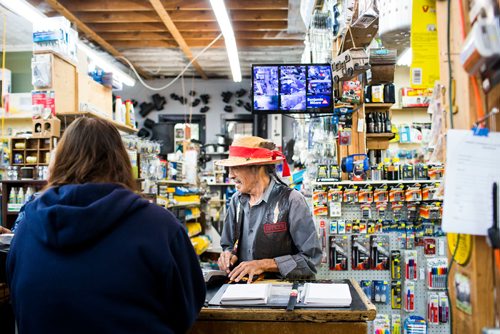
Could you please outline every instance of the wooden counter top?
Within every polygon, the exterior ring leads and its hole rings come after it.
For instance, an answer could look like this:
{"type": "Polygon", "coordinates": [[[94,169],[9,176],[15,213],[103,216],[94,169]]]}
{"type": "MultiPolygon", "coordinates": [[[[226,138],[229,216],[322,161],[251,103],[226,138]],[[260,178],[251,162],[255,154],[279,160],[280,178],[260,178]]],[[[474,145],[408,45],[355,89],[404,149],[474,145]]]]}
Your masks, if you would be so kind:
{"type": "Polygon", "coordinates": [[[238,334],[252,334],[263,333],[286,334],[298,333],[303,334],[366,334],[368,329],[367,322],[373,320],[376,315],[376,307],[368,300],[357,282],[351,279],[349,283],[353,302],[350,308],[296,309],[288,313],[285,309],[254,307],[225,307],[211,306],[202,308],[197,320],[189,334],[219,334],[223,333],[238,334]]]}
{"type": "Polygon", "coordinates": [[[246,308],[238,307],[203,307],[198,318],[199,320],[250,321],[291,321],[298,322],[302,321],[315,322],[348,321],[369,321],[374,319],[376,315],[376,307],[368,300],[355,280],[350,280],[351,293],[353,300],[352,304],[350,308],[328,308],[322,309],[318,308],[312,309],[296,309],[291,312],[281,309],[250,307],[246,308]]]}

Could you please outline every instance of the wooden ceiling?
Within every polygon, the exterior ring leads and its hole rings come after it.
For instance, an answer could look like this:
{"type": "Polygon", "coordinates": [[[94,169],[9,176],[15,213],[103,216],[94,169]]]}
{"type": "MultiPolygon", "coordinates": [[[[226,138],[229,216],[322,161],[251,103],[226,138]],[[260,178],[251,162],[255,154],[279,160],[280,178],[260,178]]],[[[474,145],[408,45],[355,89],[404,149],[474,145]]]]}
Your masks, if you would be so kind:
{"type": "MultiPolygon", "coordinates": [[[[219,27],[208,0],[189,0],[185,1],[163,0],[29,0],[30,3],[49,16],[65,15],[77,28],[80,35],[85,37],[116,57],[122,55],[128,58],[144,77],[176,76],[189,61],[220,34],[219,27]]],[[[232,22],[240,57],[241,68],[243,76],[249,76],[252,63],[272,63],[299,62],[303,48],[304,34],[287,34],[289,0],[251,0],[245,1],[225,0],[232,22]]],[[[185,72],[187,76],[208,77],[231,77],[223,38],[221,38],[185,72]]]]}

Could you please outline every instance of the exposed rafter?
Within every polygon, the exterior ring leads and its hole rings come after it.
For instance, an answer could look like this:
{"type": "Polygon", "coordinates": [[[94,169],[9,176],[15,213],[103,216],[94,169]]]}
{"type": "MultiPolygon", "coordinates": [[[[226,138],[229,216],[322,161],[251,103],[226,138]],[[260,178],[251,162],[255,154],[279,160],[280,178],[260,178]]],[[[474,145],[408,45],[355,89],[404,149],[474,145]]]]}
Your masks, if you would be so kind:
{"type": "MultiPolygon", "coordinates": [[[[113,23],[146,22],[161,22],[161,17],[158,17],[160,13],[152,11],[142,11],[132,12],[119,11],[115,12],[72,12],[76,15],[84,22],[89,23],[113,23]]],[[[287,10],[233,10],[230,14],[230,18],[232,22],[247,21],[252,22],[259,21],[282,21],[286,22],[288,18],[287,10]]],[[[212,12],[207,10],[177,11],[172,11],[169,13],[164,9],[170,20],[176,24],[180,22],[191,22],[195,23],[204,22],[216,22],[216,19],[212,12]]]]}
{"type": "MultiPolygon", "coordinates": [[[[140,39],[130,40],[119,40],[109,40],[109,42],[118,48],[147,48],[151,47],[158,48],[173,48],[177,46],[177,43],[173,40],[144,40],[140,39]]],[[[247,40],[236,40],[238,48],[251,48],[267,46],[274,46],[278,42],[282,46],[303,46],[303,41],[291,40],[270,40],[262,39],[258,40],[252,39],[247,40]]],[[[204,40],[195,39],[191,40],[185,40],[183,41],[191,47],[203,47],[209,43],[204,40]]],[[[223,40],[218,40],[211,48],[224,48],[225,45],[223,40]]]]}
{"type": "MultiPolygon", "coordinates": [[[[165,25],[159,22],[145,23],[137,23],[133,21],[126,24],[120,23],[99,23],[89,24],[90,27],[97,32],[119,32],[142,31],[157,32],[166,31],[165,25]]],[[[257,22],[245,21],[233,22],[233,28],[235,32],[244,31],[281,31],[286,32],[287,26],[287,22],[283,21],[261,21],[257,22]]],[[[209,31],[214,32],[220,32],[219,25],[215,22],[200,22],[196,23],[190,22],[179,22],[175,24],[178,30],[182,33],[190,31],[191,32],[209,31]]]]}
{"type": "MultiPolygon", "coordinates": [[[[189,60],[193,60],[193,55],[186,42],[167,12],[164,7],[160,0],[149,0],[151,4],[157,13],[161,20],[165,25],[178,44],[181,49],[189,60]]],[[[196,60],[192,62],[192,65],[200,75],[203,79],[209,79],[197,61],[196,60]]]]}
{"type": "MultiPolygon", "coordinates": [[[[68,0],[62,1],[70,11],[74,11],[99,12],[110,11],[114,12],[119,11],[143,11],[151,9],[149,2],[142,0],[86,0],[82,1],[68,0]]],[[[249,1],[231,0],[226,2],[226,5],[229,10],[236,10],[240,9],[247,10],[268,10],[279,9],[288,10],[288,0],[255,0],[249,1]]],[[[182,10],[190,11],[191,10],[212,10],[209,1],[203,0],[186,1],[178,0],[161,0],[162,4],[167,11],[182,10]]]]}
{"type": "MultiPolygon", "coordinates": [[[[77,28],[92,40],[98,44],[104,49],[111,54],[116,57],[122,57],[123,55],[114,47],[96,33],[66,8],[57,0],[46,0],[46,4],[47,3],[54,9],[74,24],[75,24],[77,28]]],[[[150,74],[140,67],[133,64],[139,74],[146,78],[151,78],[150,74]]]]}

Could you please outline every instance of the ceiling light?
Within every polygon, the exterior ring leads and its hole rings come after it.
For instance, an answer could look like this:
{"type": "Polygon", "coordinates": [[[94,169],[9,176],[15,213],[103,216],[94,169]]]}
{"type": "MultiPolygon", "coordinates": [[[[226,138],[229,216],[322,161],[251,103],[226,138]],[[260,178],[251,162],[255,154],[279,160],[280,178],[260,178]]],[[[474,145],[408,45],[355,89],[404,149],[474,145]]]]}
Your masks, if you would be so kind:
{"type": "Polygon", "coordinates": [[[399,66],[406,66],[410,67],[412,63],[412,49],[410,48],[406,48],[401,54],[398,58],[396,65],[399,66]]]}
{"type": "MultiPolygon", "coordinates": [[[[100,56],[92,49],[80,41],[78,41],[78,47],[84,51],[87,55],[92,60],[105,71],[109,72],[113,72],[113,76],[127,86],[134,86],[136,80],[100,56]]],[[[47,16],[45,15],[32,5],[23,0],[0,0],[0,4],[20,16],[28,20],[33,24],[47,18],[47,16]]]]}
{"type": "Polygon", "coordinates": [[[32,23],[32,24],[46,18],[46,16],[33,6],[25,1],[21,0],[0,0],[1,5],[13,12],[26,19],[32,23]]]}
{"type": "Polygon", "coordinates": [[[211,5],[217,20],[222,33],[224,37],[225,43],[230,65],[231,70],[234,82],[239,82],[242,80],[239,60],[235,37],[233,29],[223,0],[210,0],[211,5]]]}

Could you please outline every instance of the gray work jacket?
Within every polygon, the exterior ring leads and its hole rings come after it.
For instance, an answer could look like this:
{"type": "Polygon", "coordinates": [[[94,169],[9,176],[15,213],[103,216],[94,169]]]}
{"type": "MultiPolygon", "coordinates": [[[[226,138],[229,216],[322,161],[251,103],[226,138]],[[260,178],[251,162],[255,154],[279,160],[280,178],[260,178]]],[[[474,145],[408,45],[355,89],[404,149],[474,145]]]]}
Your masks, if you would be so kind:
{"type": "MultiPolygon", "coordinates": [[[[311,212],[303,196],[298,191],[292,190],[289,197],[288,229],[294,244],[295,254],[284,255],[273,257],[278,267],[280,273],[283,277],[304,278],[313,277],[317,271],[316,266],[320,263],[322,255],[321,247],[311,212]]],[[[261,226],[265,220],[273,220],[276,208],[269,208],[270,197],[274,187],[279,186],[273,178],[260,201],[251,207],[249,203],[249,195],[236,192],[231,199],[225,219],[221,240],[221,247],[225,250],[232,251],[234,246],[237,207],[240,202],[240,210],[243,210],[243,220],[241,233],[242,237],[238,244],[239,261],[247,261],[254,260],[254,247],[257,234],[263,232],[261,226]]]]}

